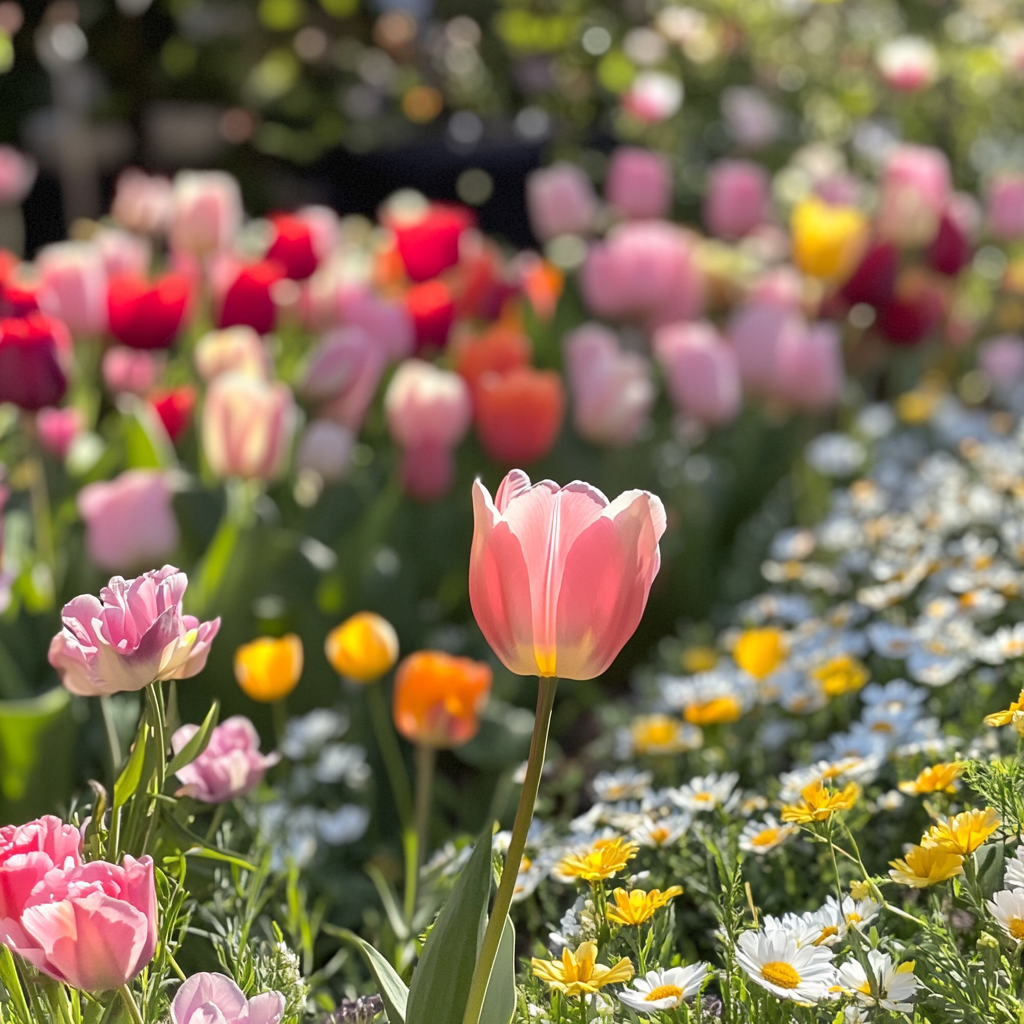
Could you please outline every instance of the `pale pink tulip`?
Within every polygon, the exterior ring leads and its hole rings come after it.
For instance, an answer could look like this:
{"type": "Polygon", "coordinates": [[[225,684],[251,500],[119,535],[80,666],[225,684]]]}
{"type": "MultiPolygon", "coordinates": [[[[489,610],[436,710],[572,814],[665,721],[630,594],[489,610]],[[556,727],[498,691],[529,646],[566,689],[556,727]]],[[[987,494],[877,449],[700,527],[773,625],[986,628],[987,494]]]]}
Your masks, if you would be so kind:
{"type": "Polygon", "coordinates": [[[184,981],[175,996],[170,1009],[171,1024],[280,1024],[286,1007],[284,996],[275,990],[247,999],[232,979],[224,975],[215,973],[198,973],[184,981]]]}
{"type": "Polygon", "coordinates": [[[127,231],[109,227],[97,229],[91,240],[98,250],[105,270],[108,277],[124,275],[146,278],[150,277],[150,267],[152,256],[152,247],[149,238],[127,231]]]}
{"type": "Polygon", "coordinates": [[[166,358],[162,353],[120,346],[116,346],[107,350],[102,359],[102,373],[105,385],[114,395],[124,393],[144,396],[153,388],[162,374],[166,358]]]}
{"type": "Polygon", "coordinates": [[[363,329],[383,347],[389,360],[395,361],[408,357],[414,349],[414,325],[405,305],[381,297],[365,286],[345,286],[339,290],[337,298],[338,317],[343,326],[363,329]]]}
{"type": "MultiPolygon", "coordinates": [[[[213,804],[222,803],[247,794],[259,785],[266,771],[280,760],[279,754],[263,755],[259,751],[260,742],[259,735],[250,720],[243,716],[232,716],[216,727],[212,732],[206,748],[199,757],[175,773],[189,795],[199,802],[213,804]]],[[[171,739],[172,750],[177,755],[199,731],[199,725],[187,724],[177,729],[171,739]]]]}
{"type": "Polygon", "coordinates": [[[619,147],[610,158],[605,185],[605,193],[608,203],[631,219],[651,219],[665,217],[671,209],[672,197],[672,175],[670,161],[662,154],[636,147],[619,147]]]}
{"type": "Polygon", "coordinates": [[[986,196],[987,220],[993,236],[1001,241],[1013,241],[1024,237],[1024,174],[1004,173],[994,177],[989,185],[986,196]]]}
{"type": "Polygon", "coordinates": [[[647,423],[655,395],[649,360],[639,353],[623,351],[615,333],[601,325],[590,322],[571,332],[563,341],[566,371],[573,402],[573,419],[576,430],[585,439],[601,445],[624,446],[636,441],[647,423]]]}
{"type": "Polygon", "coordinates": [[[148,564],[160,564],[176,550],[180,539],[179,529],[172,505],[173,491],[167,474],[158,470],[137,469],[125,471],[110,481],[98,481],[88,485],[79,492],[77,504],[86,529],[86,551],[93,564],[110,571],[125,571],[148,564]]]}
{"type": "Polygon", "coordinates": [[[36,886],[17,919],[11,917],[0,920],[0,942],[45,974],[76,989],[95,993],[119,988],[137,975],[152,959],[157,943],[157,909],[152,858],[126,856],[122,866],[97,861],[47,873],[44,884],[36,886]]]}
{"type": "Polygon", "coordinates": [[[720,238],[733,241],[743,238],[769,218],[769,178],[764,168],[754,162],[738,160],[720,160],[710,168],[703,209],[703,219],[711,233],[720,238]]]}
{"type": "Polygon", "coordinates": [[[789,265],[781,265],[765,272],[753,282],[747,295],[747,302],[752,305],[774,305],[794,310],[800,310],[803,304],[804,278],[797,269],[789,265]]]}
{"type": "Polygon", "coordinates": [[[80,847],[81,835],[78,829],[54,816],[48,815],[23,825],[7,825],[0,829],[0,922],[19,918],[30,896],[51,870],[64,871],[81,865],[80,847]]]}
{"type": "Polygon", "coordinates": [[[784,339],[794,335],[803,337],[807,330],[806,322],[798,310],[775,304],[751,304],[736,309],[729,322],[728,337],[737,357],[740,375],[744,388],[751,393],[766,395],[774,394],[777,382],[778,351],[784,339]]]}
{"type": "Polygon", "coordinates": [[[598,210],[598,201],[589,177],[583,169],[573,163],[557,162],[548,167],[530,172],[526,182],[526,200],[532,232],[539,240],[544,241],[566,234],[586,234],[591,230],[598,210]]]}
{"type": "Polygon", "coordinates": [[[270,359],[268,350],[260,335],[252,327],[242,325],[208,333],[197,342],[194,354],[194,361],[198,374],[207,383],[222,374],[234,372],[260,379],[267,379],[270,375],[270,359]]]}
{"type": "Polygon", "coordinates": [[[887,161],[882,175],[875,229],[880,238],[904,247],[920,247],[932,241],[937,233],[941,216],[951,196],[952,185],[949,161],[942,151],[933,147],[905,144],[897,147],[887,161]]]}
{"type": "Polygon", "coordinates": [[[37,166],[34,160],[13,147],[6,145],[0,145],[0,206],[21,204],[34,186],[37,174],[37,166]]]}
{"type": "Polygon", "coordinates": [[[704,322],[669,325],[658,330],[654,336],[654,352],[665,373],[668,391],[674,405],[683,416],[709,426],[722,426],[734,421],[742,406],[742,393],[738,362],[734,350],[726,343],[711,324],[704,322]]]}
{"type": "Polygon", "coordinates": [[[62,320],[76,338],[98,338],[107,330],[107,276],[99,249],[91,243],[77,242],[61,242],[44,247],[37,256],[35,261],[39,279],[38,301],[41,309],[50,315],[62,320]]]}
{"type": "Polygon", "coordinates": [[[876,63],[884,81],[893,89],[903,92],[916,92],[933,85],[939,75],[939,59],[937,51],[930,41],[920,36],[905,35],[888,40],[879,47],[876,56],[876,63]]]}
{"type": "Polygon", "coordinates": [[[665,120],[677,113],[682,105],[684,94],[683,84],[679,77],[657,70],[643,70],[636,75],[621,99],[622,109],[637,120],[647,124],[655,124],[665,120]]]}
{"type": "Polygon", "coordinates": [[[794,332],[785,334],[780,340],[776,355],[777,360],[775,396],[798,410],[809,412],[818,412],[834,407],[840,400],[845,378],[841,340],[838,328],[832,323],[818,323],[802,333],[794,332]]]}
{"type": "Polygon", "coordinates": [[[299,390],[304,399],[319,405],[319,416],[333,420],[357,434],[373,400],[387,365],[389,353],[384,343],[363,327],[350,326],[338,328],[325,334],[313,351],[299,390]]]}
{"type": "Polygon", "coordinates": [[[291,390],[283,383],[271,382],[233,372],[216,377],[207,391],[202,418],[202,442],[207,465],[216,476],[269,481],[283,474],[287,469],[298,412],[291,390]]]}
{"type": "Polygon", "coordinates": [[[128,168],[118,176],[111,211],[113,219],[130,230],[146,235],[163,234],[168,230],[174,207],[174,189],[170,180],[161,176],[151,176],[137,168],[128,168]]]}
{"type": "Polygon", "coordinates": [[[329,420],[318,419],[311,422],[304,431],[296,450],[296,467],[300,470],[307,469],[316,472],[324,481],[333,482],[343,478],[349,468],[351,455],[356,439],[351,430],[344,426],[329,420]]]}
{"type": "Polygon", "coordinates": [[[141,689],[155,681],[189,678],[199,673],[205,666],[211,644],[219,628],[220,618],[202,623],[182,611],[182,602],[188,577],[170,565],[129,580],[116,575],[100,593],[100,601],[91,595],[80,595],[64,606],[62,613],[64,629],[51,640],[49,662],[57,670],[66,688],[78,696],[97,696],[141,689]]]}
{"type": "Polygon", "coordinates": [[[241,227],[243,217],[242,198],[237,180],[229,173],[218,171],[181,171],[174,178],[174,204],[170,230],[170,240],[173,248],[189,255],[202,257],[226,250],[231,246],[241,227]]]}
{"type": "Polygon", "coordinates": [[[665,508],[659,498],[643,490],[627,491],[611,502],[593,486],[578,480],[562,488],[548,479],[532,486],[528,475],[515,469],[506,476],[493,499],[478,479],[473,486],[474,530],[469,577],[469,593],[474,615],[487,641],[504,665],[515,674],[590,680],[606,671],[639,623],[660,564],[659,541],[666,528],[665,508]]]}
{"type": "Polygon", "coordinates": [[[65,459],[72,444],[85,428],[85,419],[81,411],[74,407],[55,408],[47,407],[38,411],[36,419],[40,442],[45,450],[61,460],[65,459]]]}

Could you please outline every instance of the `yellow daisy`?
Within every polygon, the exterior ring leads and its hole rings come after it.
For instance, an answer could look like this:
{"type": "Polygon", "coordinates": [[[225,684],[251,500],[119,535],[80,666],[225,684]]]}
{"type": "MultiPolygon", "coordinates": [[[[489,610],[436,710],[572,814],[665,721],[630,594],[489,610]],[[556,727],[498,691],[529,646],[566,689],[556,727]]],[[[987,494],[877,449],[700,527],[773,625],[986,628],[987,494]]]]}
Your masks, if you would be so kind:
{"type": "Polygon", "coordinates": [[[923,838],[922,846],[936,846],[952,853],[967,856],[982,846],[999,827],[1001,822],[997,812],[992,808],[988,808],[983,811],[975,810],[963,812],[933,826],[923,838]]]}
{"type": "Polygon", "coordinates": [[[926,888],[963,874],[963,857],[938,846],[929,846],[915,845],[907,852],[904,858],[890,862],[890,875],[897,883],[915,888],[926,888]]]}
{"type": "Polygon", "coordinates": [[[923,769],[916,779],[899,783],[900,791],[912,795],[920,795],[938,792],[952,793],[956,791],[956,781],[965,766],[966,762],[959,761],[947,763],[941,763],[923,769]]]}
{"type": "Polygon", "coordinates": [[[804,824],[817,821],[825,821],[835,812],[852,808],[860,794],[860,788],[855,782],[850,782],[841,790],[832,789],[819,780],[803,788],[800,793],[800,800],[792,804],[782,805],[781,816],[783,821],[804,824]]]}
{"type": "Polygon", "coordinates": [[[639,848],[638,844],[620,837],[612,839],[602,839],[595,842],[591,847],[566,855],[556,866],[554,874],[563,881],[581,880],[589,882],[601,881],[612,877],[624,869],[627,863],[636,856],[639,848]]]}
{"type": "Polygon", "coordinates": [[[681,886],[673,886],[663,892],[657,889],[647,892],[635,889],[628,892],[621,888],[616,888],[612,895],[615,905],[607,908],[606,915],[608,920],[624,926],[640,926],[652,917],[657,910],[665,906],[683,891],[681,886]]]}
{"type": "Polygon", "coordinates": [[[563,952],[561,960],[549,961],[533,958],[531,964],[534,976],[545,982],[553,989],[563,992],[570,997],[594,993],[606,985],[629,981],[635,971],[629,958],[622,958],[613,966],[597,965],[596,960],[598,949],[594,942],[586,941],[581,944],[574,953],[567,948],[563,952]]]}

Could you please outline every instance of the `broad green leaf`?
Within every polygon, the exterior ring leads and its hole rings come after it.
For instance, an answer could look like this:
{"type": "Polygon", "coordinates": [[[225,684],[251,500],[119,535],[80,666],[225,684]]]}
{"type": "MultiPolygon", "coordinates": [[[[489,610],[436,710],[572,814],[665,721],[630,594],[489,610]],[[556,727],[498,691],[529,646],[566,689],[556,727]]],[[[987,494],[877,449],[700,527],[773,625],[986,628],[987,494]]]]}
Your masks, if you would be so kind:
{"type": "Polygon", "coordinates": [[[7,946],[0,944],[0,981],[20,1021],[28,1024],[32,1019],[12,954],[7,946]]]}
{"type": "Polygon", "coordinates": [[[325,925],[324,930],[350,943],[361,951],[377,983],[387,1015],[389,1024],[406,1024],[406,1015],[409,990],[398,974],[383,955],[358,936],[348,930],[325,925]]]}
{"type": "Polygon", "coordinates": [[[421,957],[414,972],[409,994],[408,1015],[410,1024],[461,1024],[477,959],[478,945],[487,908],[491,882],[491,831],[489,827],[478,841],[450,896],[444,905],[428,937],[421,957]]]}
{"type": "Polygon", "coordinates": [[[209,742],[212,731],[216,726],[218,721],[220,708],[219,701],[215,700],[201,726],[180,752],[173,757],[167,767],[167,775],[171,775],[181,768],[191,763],[203,753],[209,742]]]}
{"type": "Polygon", "coordinates": [[[133,396],[123,395],[119,398],[118,407],[121,417],[127,467],[132,468],[143,468],[166,469],[176,467],[177,461],[173,445],[157,415],[151,407],[133,396]]]}
{"type": "Polygon", "coordinates": [[[507,916],[481,1010],[480,1024],[510,1024],[516,1009],[515,964],[515,931],[511,918],[507,916]]]}
{"type": "Polygon", "coordinates": [[[977,873],[979,886],[985,897],[991,897],[993,893],[1002,887],[1005,869],[1005,862],[1004,845],[1000,843],[992,843],[982,846],[977,852],[977,873]]]}
{"type": "Polygon", "coordinates": [[[115,811],[124,805],[137,790],[141,781],[146,750],[149,727],[147,717],[143,716],[136,740],[125,767],[116,782],[114,788],[113,807],[115,811]]]}

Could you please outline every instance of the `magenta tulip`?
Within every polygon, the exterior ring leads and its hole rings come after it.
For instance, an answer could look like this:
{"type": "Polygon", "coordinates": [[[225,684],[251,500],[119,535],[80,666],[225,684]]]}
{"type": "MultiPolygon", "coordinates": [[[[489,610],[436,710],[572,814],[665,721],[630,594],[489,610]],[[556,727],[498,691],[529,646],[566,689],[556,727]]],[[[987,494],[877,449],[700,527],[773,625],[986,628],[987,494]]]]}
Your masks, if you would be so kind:
{"type": "MultiPolygon", "coordinates": [[[[258,733],[249,719],[243,716],[232,716],[212,730],[207,747],[199,757],[176,772],[187,793],[199,802],[213,804],[222,803],[247,794],[259,785],[267,769],[276,764],[280,759],[278,754],[262,755],[259,749],[260,741],[258,733]]],[[[198,732],[199,726],[192,724],[186,724],[177,729],[171,739],[172,748],[177,755],[198,732]]]]}
{"type": "Polygon", "coordinates": [[[669,160],[662,154],[636,147],[626,146],[615,150],[610,159],[605,184],[605,194],[610,205],[631,219],[651,219],[665,217],[670,211],[672,199],[672,175],[669,160]]]}
{"type": "Polygon", "coordinates": [[[662,500],[644,490],[627,491],[611,502],[597,489],[579,480],[562,488],[548,479],[533,486],[524,471],[514,470],[506,476],[493,498],[479,480],[473,485],[474,529],[468,588],[474,615],[487,641],[505,666],[516,674],[589,680],[605,672],[638,625],[660,562],[659,542],[667,524],[662,500]]]}
{"type": "Polygon", "coordinates": [[[279,1024],[286,1008],[286,1001],[280,992],[270,991],[247,1000],[244,994],[231,978],[218,973],[198,973],[184,981],[175,996],[170,1009],[171,1024],[279,1024]]]}

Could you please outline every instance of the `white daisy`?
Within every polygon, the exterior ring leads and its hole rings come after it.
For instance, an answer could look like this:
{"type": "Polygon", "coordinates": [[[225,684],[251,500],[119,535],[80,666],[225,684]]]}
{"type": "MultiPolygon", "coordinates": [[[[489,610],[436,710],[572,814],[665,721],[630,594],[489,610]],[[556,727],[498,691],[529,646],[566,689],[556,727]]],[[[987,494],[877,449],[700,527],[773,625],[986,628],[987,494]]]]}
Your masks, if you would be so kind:
{"type": "Polygon", "coordinates": [[[615,772],[601,772],[593,779],[593,788],[598,800],[608,802],[617,802],[625,800],[642,798],[646,793],[653,779],[653,774],[649,771],[641,771],[631,768],[623,768],[615,772]]]}
{"type": "Polygon", "coordinates": [[[618,996],[622,1003],[636,1012],[646,1012],[676,1009],[686,1000],[692,998],[702,989],[711,970],[710,963],[700,962],[689,966],[650,971],[644,977],[633,980],[633,988],[620,992],[618,996]]]}
{"type": "Polygon", "coordinates": [[[858,960],[851,959],[839,967],[839,978],[841,986],[856,997],[863,1005],[878,1006],[884,1009],[897,1012],[912,1012],[914,995],[919,981],[914,974],[914,960],[895,965],[891,956],[873,948],[866,953],[873,978],[869,980],[864,968],[858,960]]]}
{"type": "Polygon", "coordinates": [[[1017,848],[1015,856],[1007,860],[1005,871],[1004,884],[1010,889],[1024,889],[1024,844],[1017,848]]]}
{"type": "Polygon", "coordinates": [[[655,848],[662,848],[674,846],[688,830],[692,819],[687,815],[679,812],[660,818],[645,816],[642,822],[630,832],[630,838],[641,846],[655,848]]]}
{"type": "Polygon", "coordinates": [[[991,900],[987,902],[988,908],[1000,926],[1008,936],[1018,942],[1024,940],[1024,889],[1015,888],[996,892],[991,900]]]}
{"type": "Polygon", "coordinates": [[[695,777],[680,787],[668,791],[668,796],[680,808],[691,812],[710,811],[718,807],[727,805],[739,779],[738,773],[730,772],[720,776],[716,773],[695,777]]]}
{"type": "Polygon", "coordinates": [[[807,1005],[822,1001],[829,997],[829,990],[836,980],[836,972],[832,962],[833,952],[825,946],[797,945],[796,939],[782,930],[748,931],[741,934],[736,944],[736,957],[738,962],[754,982],[778,997],[807,1005]]]}
{"type": "Polygon", "coordinates": [[[744,852],[763,855],[779,847],[791,836],[798,832],[799,828],[793,825],[781,824],[773,815],[766,815],[763,821],[751,821],[746,824],[739,838],[739,846],[744,852]]]}

